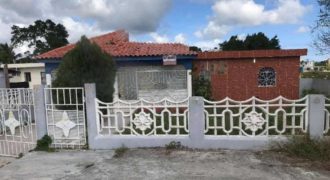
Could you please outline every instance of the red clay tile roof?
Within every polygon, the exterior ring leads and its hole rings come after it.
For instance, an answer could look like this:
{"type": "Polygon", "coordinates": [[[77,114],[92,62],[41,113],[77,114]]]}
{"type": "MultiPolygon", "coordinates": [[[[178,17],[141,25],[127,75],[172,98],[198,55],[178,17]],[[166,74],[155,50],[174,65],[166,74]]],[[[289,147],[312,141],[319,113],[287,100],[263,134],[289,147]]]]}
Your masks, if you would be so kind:
{"type": "Polygon", "coordinates": [[[285,49],[281,50],[255,50],[235,51],[226,51],[208,52],[204,52],[198,53],[197,59],[235,59],[250,58],[271,57],[293,57],[307,55],[307,49],[285,49]]]}
{"type": "MultiPolygon", "coordinates": [[[[119,30],[114,32],[99,36],[90,38],[91,41],[97,44],[106,52],[116,57],[137,56],[150,56],[169,55],[167,54],[176,55],[193,55],[197,53],[189,51],[189,47],[182,44],[176,43],[149,43],[129,42],[129,37],[128,33],[123,30],[119,30]]],[[[70,44],[65,46],[52,50],[42,54],[35,57],[37,59],[42,59],[59,58],[63,57],[66,53],[74,48],[76,44],[70,44]]]]}

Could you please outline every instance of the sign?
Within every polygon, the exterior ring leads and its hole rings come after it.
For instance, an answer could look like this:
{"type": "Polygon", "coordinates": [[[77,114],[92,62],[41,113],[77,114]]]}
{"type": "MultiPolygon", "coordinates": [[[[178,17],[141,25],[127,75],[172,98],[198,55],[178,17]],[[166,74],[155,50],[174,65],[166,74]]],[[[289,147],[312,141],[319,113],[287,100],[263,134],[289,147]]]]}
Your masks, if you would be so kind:
{"type": "Polygon", "coordinates": [[[164,55],[163,58],[163,65],[177,65],[177,59],[176,55],[164,55]]]}

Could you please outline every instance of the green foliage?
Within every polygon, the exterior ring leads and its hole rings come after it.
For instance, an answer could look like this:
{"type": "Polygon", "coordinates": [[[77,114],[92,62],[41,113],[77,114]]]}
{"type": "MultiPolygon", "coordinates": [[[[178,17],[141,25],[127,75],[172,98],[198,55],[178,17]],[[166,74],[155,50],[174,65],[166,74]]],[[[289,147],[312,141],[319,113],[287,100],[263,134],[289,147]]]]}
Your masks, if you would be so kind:
{"type": "Polygon", "coordinates": [[[114,84],[116,73],[115,63],[110,55],[102,51],[100,47],[93,43],[91,43],[84,35],[76,45],[76,47],[65,55],[58,69],[57,73],[57,77],[53,84],[55,88],[56,87],[82,87],[86,83],[95,83],[96,85],[97,97],[103,101],[110,102],[113,100],[114,84]]]}
{"type": "Polygon", "coordinates": [[[116,149],[115,152],[114,156],[115,158],[119,158],[123,156],[128,150],[128,148],[124,146],[121,147],[116,149]]]}
{"type": "Polygon", "coordinates": [[[230,41],[226,41],[220,44],[218,45],[220,45],[220,49],[224,51],[233,50],[245,50],[245,48],[244,41],[238,38],[237,34],[236,36],[231,36],[229,40],[230,41]]]}
{"type": "Polygon", "coordinates": [[[6,64],[13,63],[16,57],[15,58],[15,54],[13,50],[13,49],[14,48],[6,43],[4,44],[0,44],[0,62],[4,64],[6,64]]]}
{"type": "Polygon", "coordinates": [[[182,146],[180,142],[171,141],[170,143],[165,145],[165,148],[168,150],[178,149],[182,148],[182,146]]]}
{"type": "Polygon", "coordinates": [[[37,145],[35,149],[37,151],[52,151],[52,148],[51,150],[50,146],[52,142],[52,140],[50,136],[46,135],[44,136],[43,137],[43,138],[37,141],[37,145]]]}
{"type": "Polygon", "coordinates": [[[200,48],[196,46],[190,46],[189,49],[189,51],[201,52],[202,51],[201,48],[200,48]]]}
{"type": "Polygon", "coordinates": [[[290,138],[288,142],[284,143],[276,143],[273,148],[273,150],[287,153],[288,155],[313,160],[330,160],[330,141],[327,139],[320,140],[316,140],[312,139],[307,136],[299,137],[300,136],[295,136],[291,138],[290,138]]]}
{"type": "Polygon", "coordinates": [[[322,79],[328,79],[329,81],[330,77],[330,72],[325,72],[313,71],[311,72],[303,72],[301,75],[302,78],[307,78],[322,79]]]}
{"type": "Polygon", "coordinates": [[[196,96],[201,96],[205,98],[206,99],[211,100],[212,96],[211,87],[211,82],[208,80],[204,79],[200,79],[194,78],[193,83],[193,95],[196,96]]]}
{"type": "Polygon", "coordinates": [[[48,18],[46,21],[38,20],[34,22],[35,23],[26,27],[12,26],[12,30],[11,34],[13,35],[11,39],[12,43],[15,47],[22,45],[24,43],[28,43],[28,47],[32,47],[35,49],[33,53],[35,55],[37,55],[48,51],[68,44],[68,39],[67,41],[68,33],[65,28],[62,24],[56,24],[48,18]]]}
{"type": "Polygon", "coordinates": [[[255,33],[251,35],[247,35],[247,37],[243,40],[239,39],[237,35],[230,38],[229,41],[226,41],[220,44],[220,49],[224,51],[237,50],[250,50],[269,49],[280,49],[280,46],[278,37],[276,36],[270,39],[264,34],[264,33],[260,32],[259,33],[255,33]]]}
{"type": "Polygon", "coordinates": [[[326,96],[327,97],[329,97],[329,95],[325,93],[324,93],[312,88],[313,89],[304,89],[302,93],[302,97],[305,97],[306,95],[313,94],[322,94],[326,96]]]}
{"type": "Polygon", "coordinates": [[[312,88],[313,89],[304,89],[302,93],[302,97],[305,97],[306,95],[313,94],[320,94],[320,92],[312,88]]]}
{"type": "Polygon", "coordinates": [[[315,46],[321,53],[328,54],[330,53],[330,1],[328,0],[318,0],[318,3],[320,7],[320,11],[318,17],[318,18],[314,27],[312,30],[312,32],[314,35],[314,44],[315,46]]]}

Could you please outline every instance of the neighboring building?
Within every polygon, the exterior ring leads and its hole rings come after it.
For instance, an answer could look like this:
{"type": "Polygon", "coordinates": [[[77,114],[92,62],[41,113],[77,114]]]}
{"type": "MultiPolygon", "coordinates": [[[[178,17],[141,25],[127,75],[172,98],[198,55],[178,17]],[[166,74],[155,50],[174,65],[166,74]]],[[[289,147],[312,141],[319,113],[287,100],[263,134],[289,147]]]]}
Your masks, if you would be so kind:
{"type": "MultiPolygon", "coordinates": [[[[246,51],[204,52],[198,53],[189,51],[189,47],[182,44],[174,43],[150,43],[130,42],[128,33],[122,30],[120,30],[90,39],[113,57],[117,65],[117,76],[115,84],[115,88],[114,99],[133,100],[142,98],[148,100],[158,100],[166,97],[173,100],[182,100],[192,95],[192,76],[191,70],[194,70],[193,74],[199,78],[210,79],[212,86],[212,91],[213,99],[218,100],[228,97],[238,100],[242,100],[254,96],[264,99],[271,99],[280,95],[292,99],[299,98],[299,76],[300,56],[308,54],[306,49],[290,50],[268,50],[246,51]]],[[[56,71],[64,55],[75,47],[75,43],[46,52],[36,57],[41,62],[45,63],[45,72],[52,75],[54,79],[56,71]]]]}
{"type": "Polygon", "coordinates": [[[315,67],[315,62],[314,61],[310,61],[306,60],[308,61],[302,61],[300,65],[301,65],[301,68],[303,72],[314,71],[315,67]]]}
{"type": "MultiPolygon", "coordinates": [[[[8,64],[8,71],[10,86],[19,88],[20,87],[24,87],[28,86],[29,88],[33,88],[34,85],[39,85],[43,83],[44,83],[45,79],[45,64],[43,63],[20,63],[18,64],[8,64]]],[[[1,68],[3,68],[3,65],[1,65],[1,68]]]]}
{"type": "Polygon", "coordinates": [[[294,99],[299,98],[299,72],[300,56],[307,55],[307,49],[298,49],[294,50],[265,50],[243,51],[231,51],[207,52],[199,53],[196,61],[194,61],[194,76],[198,76],[200,78],[209,79],[211,82],[211,86],[212,96],[214,100],[220,100],[226,97],[229,97],[235,100],[244,100],[249,98],[255,96],[261,99],[270,99],[275,98],[281,95],[287,98],[294,99]]]}
{"type": "MultiPolygon", "coordinates": [[[[114,32],[92,38],[90,40],[100,46],[102,50],[110,54],[116,62],[117,68],[117,78],[115,88],[114,100],[118,98],[128,100],[134,100],[142,98],[149,100],[158,100],[166,97],[174,100],[179,100],[184,99],[191,95],[191,76],[192,62],[197,53],[189,51],[189,47],[178,43],[150,43],[130,42],[128,33],[122,30],[114,32]]],[[[66,46],[49,51],[36,57],[36,58],[45,63],[45,69],[47,74],[51,74],[53,79],[55,78],[56,70],[64,55],[69,51],[75,47],[75,44],[71,44],[66,46]]]]}

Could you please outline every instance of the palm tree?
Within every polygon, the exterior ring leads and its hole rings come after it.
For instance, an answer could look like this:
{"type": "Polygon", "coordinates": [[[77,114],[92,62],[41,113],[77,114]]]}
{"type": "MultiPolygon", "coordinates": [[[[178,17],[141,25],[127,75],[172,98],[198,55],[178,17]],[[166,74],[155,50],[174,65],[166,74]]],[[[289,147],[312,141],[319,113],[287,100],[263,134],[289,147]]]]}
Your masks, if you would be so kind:
{"type": "Polygon", "coordinates": [[[0,43],[0,62],[3,64],[7,64],[14,63],[14,62],[16,58],[15,52],[13,50],[13,46],[6,44],[8,43],[3,43],[5,44],[0,43]]]}
{"type": "Polygon", "coordinates": [[[5,83],[7,88],[11,87],[10,86],[8,72],[8,68],[7,64],[14,63],[15,63],[15,59],[20,55],[16,55],[13,49],[13,46],[9,45],[6,43],[2,44],[1,42],[0,44],[0,64],[4,64],[3,69],[4,74],[5,78],[5,83]]]}

